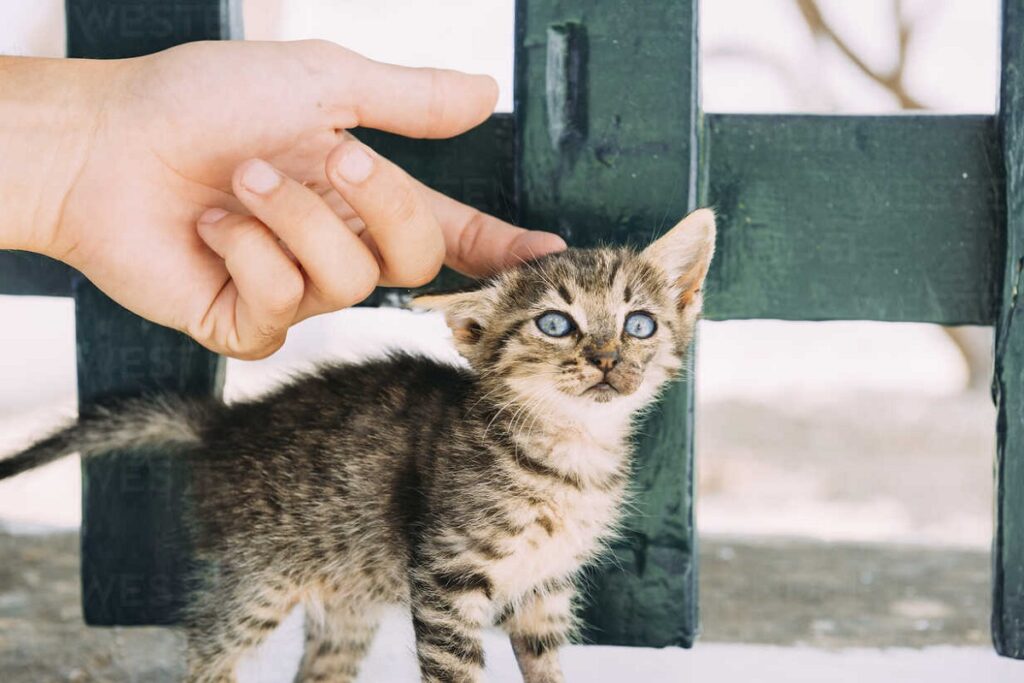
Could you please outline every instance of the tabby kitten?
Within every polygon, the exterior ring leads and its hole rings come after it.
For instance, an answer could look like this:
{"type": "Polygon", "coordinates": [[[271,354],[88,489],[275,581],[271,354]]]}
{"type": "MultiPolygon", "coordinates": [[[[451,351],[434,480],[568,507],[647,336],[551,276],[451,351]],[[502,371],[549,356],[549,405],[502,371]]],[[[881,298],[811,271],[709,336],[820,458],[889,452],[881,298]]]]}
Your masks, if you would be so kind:
{"type": "Polygon", "coordinates": [[[187,460],[194,475],[194,542],[203,566],[184,618],[189,654],[189,682],[232,681],[238,656],[262,641],[298,602],[306,605],[306,644],[298,681],[352,681],[373,637],[380,606],[401,602],[411,609],[422,681],[480,681],[485,665],[479,630],[496,622],[507,632],[526,683],[563,682],[556,650],[573,634],[577,572],[613,534],[627,488],[632,420],[680,370],[702,304],[701,288],[714,250],[714,214],[699,209],[642,252],[621,248],[566,250],[501,274],[472,291],[415,298],[416,307],[443,312],[470,370],[402,354],[358,364],[332,365],[254,401],[227,406],[214,401],[136,400],[88,417],[0,464],[2,478],[74,451],[91,458],[110,451],[156,446],[187,460]]]}

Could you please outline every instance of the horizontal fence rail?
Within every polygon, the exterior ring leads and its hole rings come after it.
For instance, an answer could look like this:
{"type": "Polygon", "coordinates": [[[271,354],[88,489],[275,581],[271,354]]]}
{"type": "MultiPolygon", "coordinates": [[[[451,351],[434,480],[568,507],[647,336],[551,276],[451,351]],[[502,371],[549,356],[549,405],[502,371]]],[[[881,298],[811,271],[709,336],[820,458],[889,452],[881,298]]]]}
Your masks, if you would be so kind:
{"type": "Polygon", "coordinates": [[[78,273],[64,263],[33,253],[18,251],[0,251],[0,294],[37,296],[70,297],[73,278],[78,273]]]}
{"type": "MultiPolygon", "coordinates": [[[[800,320],[860,319],[951,324],[993,324],[996,313],[1002,238],[1003,172],[994,116],[828,116],[708,114],[704,120],[706,177],[705,202],[716,208],[720,219],[719,249],[708,286],[707,318],[716,319],[774,318],[800,320]]],[[[477,129],[451,140],[410,140],[374,131],[361,131],[360,137],[431,186],[492,214],[512,218],[514,137],[512,115],[498,115],[477,129]]],[[[70,269],[46,258],[18,252],[0,252],[0,294],[70,296],[70,269]]],[[[647,236],[624,217],[616,224],[598,223],[570,236],[575,245],[642,240],[647,236]]],[[[386,301],[385,291],[369,303],[386,301]]]]}
{"type": "Polygon", "coordinates": [[[999,280],[1002,180],[994,116],[787,116],[707,115],[708,203],[718,210],[721,228],[708,294],[709,318],[774,318],[803,320],[856,319],[933,322],[947,324],[991,324],[995,317],[999,280]]]}

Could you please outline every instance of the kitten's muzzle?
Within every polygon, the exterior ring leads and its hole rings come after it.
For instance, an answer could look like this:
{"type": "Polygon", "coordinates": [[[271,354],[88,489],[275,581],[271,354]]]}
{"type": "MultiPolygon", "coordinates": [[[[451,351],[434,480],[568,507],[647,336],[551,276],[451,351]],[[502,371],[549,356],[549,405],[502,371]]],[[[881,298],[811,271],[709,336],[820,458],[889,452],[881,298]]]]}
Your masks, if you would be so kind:
{"type": "Polygon", "coordinates": [[[600,402],[609,401],[611,397],[620,393],[619,388],[613,380],[611,374],[620,361],[620,356],[618,345],[613,343],[608,343],[599,347],[592,347],[586,350],[584,354],[587,363],[600,370],[601,375],[599,380],[586,389],[584,393],[592,396],[600,402]]]}
{"type": "Polygon", "coordinates": [[[583,394],[595,397],[599,402],[604,402],[621,393],[614,385],[607,381],[601,381],[585,390],[583,394]]]}

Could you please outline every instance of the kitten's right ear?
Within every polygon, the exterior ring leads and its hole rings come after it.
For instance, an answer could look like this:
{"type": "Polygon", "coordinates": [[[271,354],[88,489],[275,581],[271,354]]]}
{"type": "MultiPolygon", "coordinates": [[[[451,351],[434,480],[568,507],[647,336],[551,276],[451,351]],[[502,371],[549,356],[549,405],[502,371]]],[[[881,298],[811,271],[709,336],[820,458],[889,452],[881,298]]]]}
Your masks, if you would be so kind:
{"type": "Polygon", "coordinates": [[[445,294],[427,294],[414,297],[410,303],[411,307],[423,310],[439,311],[443,313],[447,323],[453,334],[456,344],[460,351],[465,351],[479,341],[486,322],[494,308],[496,301],[496,291],[494,287],[485,287],[478,290],[445,294]]]}
{"type": "Polygon", "coordinates": [[[668,276],[676,298],[678,307],[681,311],[695,301],[699,311],[701,301],[700,292],[714,253],[716,229],[714,212],[705,208],[693,211],[646,249],[643,253],[662,268],[668,276]]]}

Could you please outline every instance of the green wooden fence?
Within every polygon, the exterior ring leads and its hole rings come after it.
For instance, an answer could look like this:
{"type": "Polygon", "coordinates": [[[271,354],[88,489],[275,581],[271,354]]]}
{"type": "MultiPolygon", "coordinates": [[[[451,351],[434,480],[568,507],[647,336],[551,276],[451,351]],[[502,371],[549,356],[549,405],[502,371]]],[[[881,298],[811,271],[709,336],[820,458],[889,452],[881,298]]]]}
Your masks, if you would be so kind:
{"type": "MultiPolygon", "coordinates": [[[[994,396],[998,404],[997,521],[993,552],[993,638],[999,654],[1024,659],[1024,322],[1015,319],[1024,262],[1024,0],[1004,0],[1001,108],[997,116],[821,116],[701,114],[699,103],[697,1],[519,0],[516,11],[515,114],[496,116],[475,131],[449,141],[414,141],[366,130],[359,135],[429,184],[500,217],[559,231],[575,244],[643,242],[697,204],[718,208],[721,240],[708,287],[708,318],[855,319],[996,325],[994,396]]],[[[586,620],[592,642],[650,646],[691,645],[698,632],[696,539],[693,522],[693,384],[678,383],[643,427],[637,476],[644,495],[612,562],[592,569],[586,620]]],[[[86,621],[92,624],[168,624],[175,619],[188,555],[178,524],[189,497],[176,462],[127,453],[84,465],[82,580],[86,621]]],[[[223,362],[174,332],[148,324],[123,311],[65,266],[33,255],[0,252],[0,293],[73,296],[76,300],[80,409],[86,412],[107,398],[159,388],[206,395],[220,391],[223,362]]],[[[198,39],[241,38],[236,0],[67,0],[69,56],[110,58],[135,55],[198,39]]]]}

